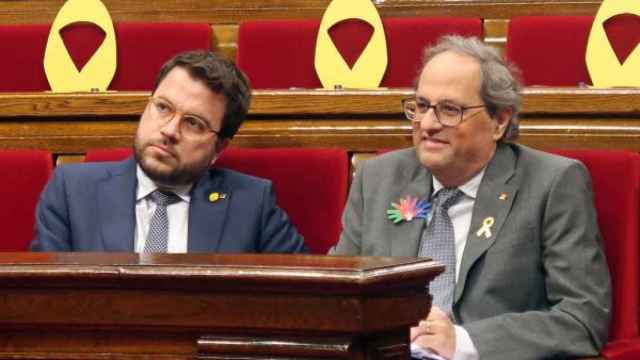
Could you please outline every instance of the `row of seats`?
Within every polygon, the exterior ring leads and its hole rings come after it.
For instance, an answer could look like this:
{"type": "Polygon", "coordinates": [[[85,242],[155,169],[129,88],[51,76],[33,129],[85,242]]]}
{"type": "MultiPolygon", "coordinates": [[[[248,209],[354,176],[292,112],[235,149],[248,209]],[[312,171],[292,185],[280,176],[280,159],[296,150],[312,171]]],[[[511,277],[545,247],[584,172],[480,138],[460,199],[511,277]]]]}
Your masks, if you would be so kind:
{"type": "MultiPolygon", "coordinates": [[[[603,235],[604,247],[612,277],[614,303],[609,343],[603,353],[607,359],[632,359],[640,355],[639,326],[638,312],[640,303],[640,229],[638,219],[640,212],[640,154],[626,151],[582,150],[554,150],[557,154],[578,159],[585,164],[591,174],[599,225],[603,235]]],[[[324,254],[336,241],[341,230],[340,216],[346,200],[349,176],[348,158],[345,150],[331,149],[230,149],[218,160],[218,166],[231,168],[251,174],[271,179],[278,197],[278,204],[287,211],[293,222],[304,236],[312,252],[316,254],[324,254]]],[[[8,206],[0,207],[0,216],[7,224],[0,250],[7,251],[25,251],[31,239],[34,220],[33,214],[39,194],[52,172],[52,156],[46,151],[2,151],[0,155],[0,165],[3,169],[1,194],[7,201],[8,206]]],[[[131,155],[131,149],[90,150],[86,156],[86,161],[102,161],[121,160],[131,155]]]]}
{"type": "MultiPolygon", "coordinates": [[[[593,20],[593,16],[546,16],[542,17],[515,17],[509,23],[506,50],[506,56],[521,68],[524,82],[528,85],[573,86],[591,83],[585,63],[586,44],[593,20]]],[[[314,69],[315,44],[320,20],[296,20],[292,21],[256,21],[241,23],[238,32],[237,65],[248,74],[254,88],[320,88],[321,84],[314,69]]],[[[160,66],[173,55],[186,50],[211,48],[212,29],[208,24],[173,24],[115,23],[118,68],[109,90],[150,90],[160,66]]],[[[412,87],[422,60],[422,49],[446,34],[483,37],[483,21],[479,18],[447,17],[424,17],[420,18],[383,18],[388,47],[388,66],[381,83],[382,87],[412,87]]],[[[0,25],[0,53],[5,54],[0,59],[0,91],[40,91],[49,90],[42,62],[50,27],[46,25],[0,25]]],[[[71,56],[79,69],[89,59],[102,40],[103,32],[95,26],[85,24],[65,27],[61,34],[71,56]]],[[[354,62],[371,34],[371,26],[363,22],[347,21],[335,24],[329,31],[335,44],[350,63],[354,62]]],[[[615,51],[624,59],[636,45],[633,31],[624,31],[635,18],[622,17],[604,24],[615,51]]]]}

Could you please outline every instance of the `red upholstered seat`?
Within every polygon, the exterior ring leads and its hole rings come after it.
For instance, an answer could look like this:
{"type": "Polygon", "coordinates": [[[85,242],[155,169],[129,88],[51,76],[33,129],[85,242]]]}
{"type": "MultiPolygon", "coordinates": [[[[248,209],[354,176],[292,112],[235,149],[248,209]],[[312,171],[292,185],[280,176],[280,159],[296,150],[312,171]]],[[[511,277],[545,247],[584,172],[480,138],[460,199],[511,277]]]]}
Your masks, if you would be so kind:
{"type": "MultiPolygon", "coordinates": [[[[272,180],[279,206],[285,210],[303,236],[312,253],[323,254],[336,242],[341,231],[341,215],[346,200],[348,184],[348,160],[346,151],[337,149],[302,149],[229,149],[223,153],[216,166],[233,169],[248,174],[272,180]]],[[[86,161],[121,160],[131,154],[131,149],[115,149],[113,150],[95,150],[87,152],[86,161]]]]}
{"type": "Polygon", "coordinates": [[[603,355],[609,359],[640,359],[640,344],[638,324],[638,318],[640,286],[640,268],[639,245],[640,235],[638,217],[640,213],[640,154],[624,151],[592,150],[554,150],[553,153],[580,160],[587,168],[591,175],[599,226],[603,237],[604,247],[612,279],[613,295],[613,310],[610,331],[610,342],[604,350],[603,355]]]}
{"type": "MultiPolygon", "coordinates": [[[[114,25],[117,41],[117,56],[118,68],[109,89],[114,90],[151,90],[156,76],[162,64],[176,54],[184,51],[196,49],[210,49],[211,27],[207,24],[185,24],[117,23],[114,25]]],[[[0,59],[0,91],[40,91],[51,90],[44,72],[43,61],[50,25],[2,25],[0,29],[0,50],[3,55],[0,59]]],[[[68,49],[74,49],[71,55],[86,58],[91,56],[90,45],[101,42],[100,31],[81,31],[79,26],[76,32],[70,30],[65,38],[69,43],[68,49]]]]}
{"type": "MultiPolygon", "coordinates": [[[[237,64],[248,76],[254,88],[318,88],[322,86],[316,74],[314,66],[315,44],[320,22],[316,20],[296,20],[294,21],[252,21],[242,23],[239,28],[238,41],[237,64]]],[[[480,19],[470,18],[445,17],[443,18],[383,18],[388,50],[388,65],[381,86],[386,87],[412,87],[421,63],[425,45],[434,43],[442,35],[454,33],[469,36],[482,37],[482,23],[480,19]]],[[[366,25],[361,29],[336,33],[338,43],[356,42],[361,36],[360,32],[366,31],[366,25]],[[344,39],[339,36],[348,37],[344,39]]]]}
{"type": "Polygon", "coordinates": [[[34,235],[35,209],[41,193],[52,172],[53,162],[51,154],[45,151],[29,150],[20,150],[16,151],[0,151],[0,168],[2,168],[0,196],[3,200],[3,205],[0,209],[0,218],[3,222],[3,232],[0,244],[0,251],[26,251],[34,235]]]}
{"type": "Polygon", "coordinates": [[[506,49],[506,57],[521,68],[524,85],[566,86],[577,86],[581,83],[590,84],[591,82],[586,65],[585,58],[587,42],[593,20],[593,16],[534,16],[530,17],[515,17],[509,21],[506,49]]]}

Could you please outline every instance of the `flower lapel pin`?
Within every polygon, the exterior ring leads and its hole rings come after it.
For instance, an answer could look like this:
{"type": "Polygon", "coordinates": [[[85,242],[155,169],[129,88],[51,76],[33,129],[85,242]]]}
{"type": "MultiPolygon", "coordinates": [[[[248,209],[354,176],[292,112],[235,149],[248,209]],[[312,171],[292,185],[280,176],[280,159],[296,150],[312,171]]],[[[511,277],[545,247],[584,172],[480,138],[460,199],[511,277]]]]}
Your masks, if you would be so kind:
{"type": "Polygon", "coordinates": [[[415,219],[425,219],[431,207],[431,203],[409,196],[400,199],[398,203],[391,203],[393,209],[388,209],[386,212],[389,220],[391,220],[395,225],[403,221],[409,222],[415,219]]]}

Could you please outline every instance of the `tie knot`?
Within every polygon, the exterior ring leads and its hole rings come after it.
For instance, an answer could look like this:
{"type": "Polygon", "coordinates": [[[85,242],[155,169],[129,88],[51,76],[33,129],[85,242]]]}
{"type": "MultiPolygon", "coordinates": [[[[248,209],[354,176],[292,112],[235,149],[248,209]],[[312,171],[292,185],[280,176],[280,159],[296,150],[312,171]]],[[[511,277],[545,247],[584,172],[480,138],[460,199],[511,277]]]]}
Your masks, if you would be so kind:
{"type": "Polygon", "coordinates": [[[176,203],[181,200],[175,193],[171,192],[167,192],[159,190],[156,190],[150,194],[151,200],[159,206],[165,207],[172,204],[176,203]]]}
{"type": "Polygon", "coordinates": [[[457,188],[443,188],[436,194],[434,199],[435,205],[446,211],[453,205],[458,201],[459,201],[463,194],[464,193],[457,188]]]}

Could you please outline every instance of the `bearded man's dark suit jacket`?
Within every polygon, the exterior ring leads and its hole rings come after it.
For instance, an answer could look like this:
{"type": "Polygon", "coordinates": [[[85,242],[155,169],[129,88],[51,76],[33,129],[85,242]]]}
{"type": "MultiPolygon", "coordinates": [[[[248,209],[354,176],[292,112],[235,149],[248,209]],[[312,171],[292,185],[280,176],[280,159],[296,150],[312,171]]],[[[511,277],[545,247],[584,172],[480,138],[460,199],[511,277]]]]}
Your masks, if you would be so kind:
{"type": "MultiPolygon", "coordinates": [[[[605,259],[602,251],[588,172],[581,163],[513,144],[499,144],[495,154],[486,169],[475,200],[470,228],[455,289],[453,312],[454,321],[467,330],[482,359],[540,359],[595,355],[607,340],[610,310],[610,281],[605,259]],[[475,234],[489,216],[496,218],[489,238],[475,234]]],[[[335,254],[389,256],[416,256],[425,220],[393,224],[386,216],[391,203],[407,196],[428,196],[432,191],[432,173],[419,163],[414,149],[406,149],[383,155],[365,162],[354,180],[343,219],[344,229],[339,242],[331,252],[335,254]]]]}
{"type": "MultiPolygon", "coordinates": [[[[36,251],[116,251],[133,252],[134,246],[136,179],[136,163],[133,158],[120,162],[89,163],[65,165],[58,167],[42,194],[36,212],[36,236],[30,247],[36,251]]],[[[188,231],[188,252],[217,252],[228,253],[251,252],[281,252],[292,253],[307,251],[303,240],[282,210],[276,206],[275,199],[270,181],[253,177],[229,170],[213,168],[200,178],[191,190],[188,231]],[[208,196],[213,192],[226,194],[226,198],[211,203],[208,196]]]]}

